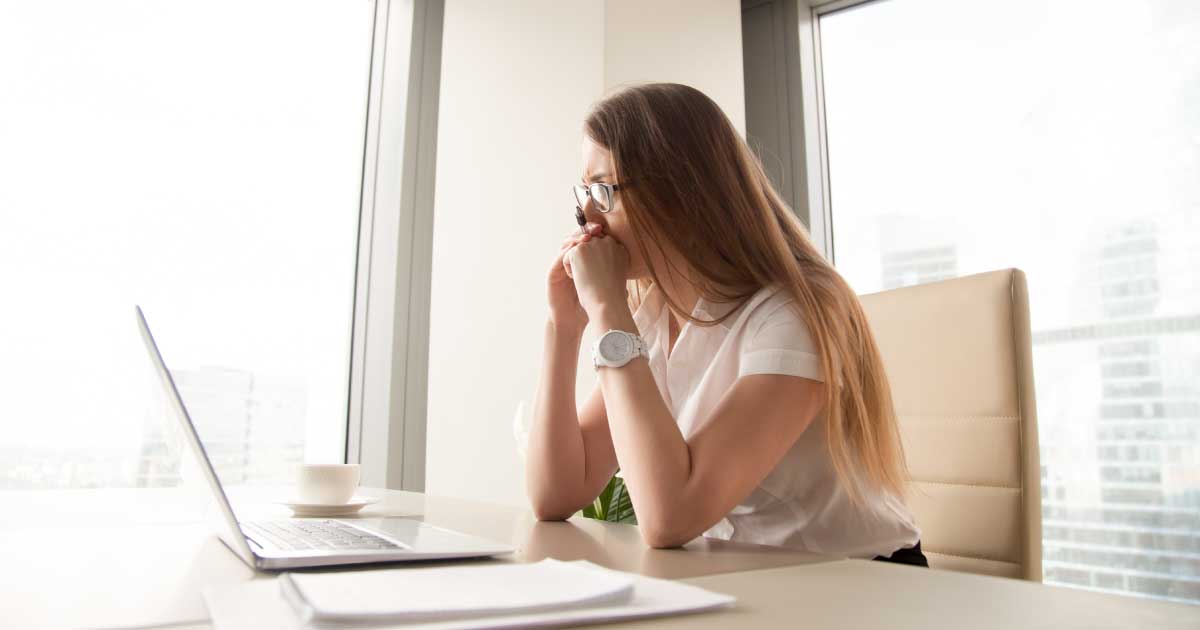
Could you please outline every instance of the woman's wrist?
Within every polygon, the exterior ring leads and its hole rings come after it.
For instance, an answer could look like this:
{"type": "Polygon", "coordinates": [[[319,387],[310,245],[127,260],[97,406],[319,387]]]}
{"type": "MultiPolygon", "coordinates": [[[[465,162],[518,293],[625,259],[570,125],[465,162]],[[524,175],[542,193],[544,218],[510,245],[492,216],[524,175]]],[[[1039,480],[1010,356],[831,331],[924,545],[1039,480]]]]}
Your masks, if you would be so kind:
{"type": "Polygon", "coordinates": [[[546,329],[547,334],[553,337],[566,340],[574,340],[577,342],[582,339],[586,326],[586,322],[579,324],[557,322],[552,318],[547,318],[546,329]]]}
{"type": "Polygon", "coordinates": [[[601,333],[610,330],[622,330],[635,334],[639,333],[627,303],[623,301],[614,301],[600,305],[595,316],[592,318],[601,333]]]}

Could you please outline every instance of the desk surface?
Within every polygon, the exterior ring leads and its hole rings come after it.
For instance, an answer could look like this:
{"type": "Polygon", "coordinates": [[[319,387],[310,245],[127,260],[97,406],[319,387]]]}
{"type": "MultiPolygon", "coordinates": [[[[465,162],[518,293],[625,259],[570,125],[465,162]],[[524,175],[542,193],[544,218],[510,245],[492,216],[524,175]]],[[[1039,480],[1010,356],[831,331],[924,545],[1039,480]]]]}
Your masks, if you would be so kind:
{"type": "MultiPolygon", "coordinates": [[[[368,490],[362,493],[384,498],[361,517],[406,516],[510,544],[519,551],[508,561],[532,561],[547,557],[588,560],[611,568],[677,579],[738,597],[738,607],[726,612],[632,623],[646,628],[779,628],[906,627],[986,628],[1041,627],[1193,629],[1200,627],[1200,607],[1170,604],[1003,579],[921,569],[708,540],[695,541],[682,550],[653,550],[643,545],[634,527],[577,519],[564,523],[538,523],[527,510],[392,491],[368,490]]],[[[203,587],[271,577],[253,572],[222,545],[198,518],[202,500],[171,490],[106,490],[50,492],[0,492],[6,506],[0,525],[0,607],[5,627],[133,627],[171,624],[173,628],[206,627],[207,614],[200,596],[203,587]]],[[[255,517],[287,516],[284,508],[261,504],[271,491],[261,489],[241,497],[255,517]]]]}

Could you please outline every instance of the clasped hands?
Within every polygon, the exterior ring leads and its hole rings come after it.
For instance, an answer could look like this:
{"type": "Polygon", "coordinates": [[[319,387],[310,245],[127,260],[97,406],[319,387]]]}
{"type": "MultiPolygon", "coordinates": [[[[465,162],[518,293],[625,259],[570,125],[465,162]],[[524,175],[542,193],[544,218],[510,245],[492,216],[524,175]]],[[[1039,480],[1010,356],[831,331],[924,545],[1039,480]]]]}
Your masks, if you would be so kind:
{"type": "Polygon", "coordinates": [[[626,282],[629,265],[629,252],[623,245],[610,235],[605,233],[603,226],[595,223],[587,223],[582,231],[570,235],[562,242],[559,253],[550,271],[548,283],[552,321],[557,325],[582,329],[589,320],[599,320],[606,310],[616,308],[628,308],[626,282]]]}

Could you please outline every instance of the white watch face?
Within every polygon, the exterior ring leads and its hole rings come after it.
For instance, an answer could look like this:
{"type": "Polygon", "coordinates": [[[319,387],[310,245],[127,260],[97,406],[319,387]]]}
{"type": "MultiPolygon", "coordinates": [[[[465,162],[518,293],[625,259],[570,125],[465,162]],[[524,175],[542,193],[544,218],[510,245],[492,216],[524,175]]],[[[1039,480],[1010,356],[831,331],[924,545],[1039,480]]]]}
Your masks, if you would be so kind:
{"type": "Polygon", "coordinates": [[[617,362],[625,360],[629,358],[633,355],[634,348],[632,339],[628,335],[620,334],[607,334],[601,339],[598,350],[601,356],[604,360],[612,362],[617,362]]]}

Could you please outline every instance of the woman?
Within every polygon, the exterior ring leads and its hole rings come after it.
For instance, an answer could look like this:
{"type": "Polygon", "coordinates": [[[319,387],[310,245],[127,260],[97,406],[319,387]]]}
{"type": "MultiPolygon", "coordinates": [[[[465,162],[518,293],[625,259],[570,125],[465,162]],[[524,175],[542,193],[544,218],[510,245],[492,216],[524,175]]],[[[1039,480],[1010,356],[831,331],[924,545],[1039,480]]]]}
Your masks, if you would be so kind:
{"type": "Polygon", "coordinates": [[[676,84],[649,84],[625,90],[600,102],[586,120],[583,144],[584,175],[575,192],[584,226],[565,241],[549,273],[544,359],[527,456],[528,493],[539,520],[565,519],[593,501],[619,467],[629,490],[644,541],[655,548],[678,546],[700,535],[844,555],[925,564],[915,523],[901,500],[906,474],[886,374],[865,316],[853,291],[811,244],[803,227],[774,190],[759,163],[716,104],[696,89],[676,84]],[[587,322],[603,333],[593,348],[598,387],[577,411],[574,393],[578,354],[587,322]]]}

